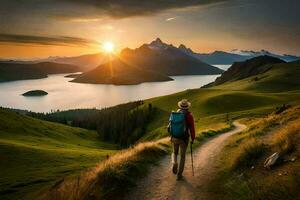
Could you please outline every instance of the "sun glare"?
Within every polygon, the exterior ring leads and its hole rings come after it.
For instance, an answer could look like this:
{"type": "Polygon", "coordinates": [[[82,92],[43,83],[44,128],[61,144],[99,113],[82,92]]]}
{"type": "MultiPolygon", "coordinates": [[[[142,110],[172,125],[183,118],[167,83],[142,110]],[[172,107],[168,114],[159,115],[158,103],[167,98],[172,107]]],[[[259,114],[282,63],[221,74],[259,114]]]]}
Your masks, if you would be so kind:
{"type": "Polygon", "coordinates": [[[111,42],[107,41],[102,44],[102,48],[105,52],[110,53],[114,51],[115,47],[115,45],[111,42]]]}

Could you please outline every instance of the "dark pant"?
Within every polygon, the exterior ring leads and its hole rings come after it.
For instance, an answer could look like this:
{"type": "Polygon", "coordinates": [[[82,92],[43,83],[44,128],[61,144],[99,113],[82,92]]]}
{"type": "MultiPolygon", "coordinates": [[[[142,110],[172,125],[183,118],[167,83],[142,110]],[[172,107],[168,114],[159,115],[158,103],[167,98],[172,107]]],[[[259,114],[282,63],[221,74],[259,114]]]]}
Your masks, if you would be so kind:
{"type": "Polygon", "coordinates": [[[177,174],[181,176],[184,170],[185,160],[185,156],[188,144],[188,141],[185,141],[181,139],[173,138],[172,137],[173,148],[172,161],[173,165],[177,165],[177,157],[180,149],[180,156],[179,169],[177,174]]]}

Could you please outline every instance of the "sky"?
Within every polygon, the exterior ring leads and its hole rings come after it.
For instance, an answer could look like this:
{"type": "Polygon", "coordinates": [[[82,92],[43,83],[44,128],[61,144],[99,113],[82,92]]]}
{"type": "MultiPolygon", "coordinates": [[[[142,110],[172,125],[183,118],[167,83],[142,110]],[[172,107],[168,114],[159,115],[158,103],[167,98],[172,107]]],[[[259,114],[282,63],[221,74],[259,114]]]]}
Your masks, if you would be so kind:
{"type": "Polygon", "coordinates": [[[266,49],[275,53],[300,55],[300,0],[153,0],[149,1],[135,0],[0,0],[0,58],[19,59],[29,59],[42,58],[50,56],[70,56],[100,52],[102,43],[109,41],[114,43],[118,51],[126,47],[135,48],[150,42],[158,37],[167,43],[171,43],[175,45],[184,44],[197,52],[212,52],[216,50],[229,51],[233,49],[254,50],[266,49]]]}

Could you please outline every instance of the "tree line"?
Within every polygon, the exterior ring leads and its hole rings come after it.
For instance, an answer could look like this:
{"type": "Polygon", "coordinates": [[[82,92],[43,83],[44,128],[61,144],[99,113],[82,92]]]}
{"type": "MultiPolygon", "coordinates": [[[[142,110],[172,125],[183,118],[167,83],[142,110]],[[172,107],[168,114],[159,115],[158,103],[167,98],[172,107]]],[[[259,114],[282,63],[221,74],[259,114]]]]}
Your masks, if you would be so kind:
{"type": "Polygon", "coordinates": [[[98,131],[99,136],[102,140],[112,142],[118,144],[123,147],[127,147],[135,142],[145,134],[146,130],[146,126],[154,117],[157,111],[157,109],[150,104],[146,105],[145,106],[144,101],[136,101],[108,108],[100,109],[102,110],[94,109],[77,109],[65,111],[56,111],[49,113],[42,113],[28,112],[27,115],[44,120],[70,125],[75,127],[79,127],[98,131]]]}

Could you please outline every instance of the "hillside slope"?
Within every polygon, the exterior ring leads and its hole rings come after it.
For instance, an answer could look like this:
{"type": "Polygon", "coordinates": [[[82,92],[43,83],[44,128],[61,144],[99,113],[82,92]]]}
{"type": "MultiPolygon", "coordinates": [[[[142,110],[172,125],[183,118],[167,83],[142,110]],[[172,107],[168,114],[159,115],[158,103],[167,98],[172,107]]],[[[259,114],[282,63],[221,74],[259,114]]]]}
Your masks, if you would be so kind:
{"type": "Polygon", "coordinates": [[[273,63],[274,64],[281,63],[285,63],[285,62],[277,58],[272,57],[268,56],[260,56],[241,62],[236,62],[226,71],[212,83],[207,85],[206,87],[209,86],[214,86],[222,84],[226,82],[234,81],[244,79],[248,77],[261,74],[271,69],[273,63]]]}
{"type": "Polygon", "coordinates": [[[274,112],[263,117],[246,119],[242,122],[248,124],[249,128],[242,133],[234,136],[228,140],[224,149],[219,157],[218,167],[220,170],[217,176],[209,184],[214,199],[231,200],[254,200],[258,199],[277,200],[287,199],[288,200],[294,200],[299,199],[300,195],[299,189],[300,179],[300,161],[299,163],[300,149],[299,141],[300,135],[300,109],[299,104],[291,107],[280,113],[274,112]],[[264,168],[264,161],[275,152],[279,153],[279,158],[274,166],[269,169],[264,168]]]}
{"type": "Polygon", "coordinates": [[[116,150],[116,146],[111,144],[106,143],[99,141],[98,136],[96,132],[78,128],[74,128],[58,124],[35,119],[0,108],[0,156],[1,162],[0,169],[1,173],[0,180],[0,194],[1,200],[12,199],[32,199],[36,192],[47,186],[52,185],[63,177],[69,175],[78,173],[87,167],[93,166],[100,160],[105,158],[107,154],[113,154],[116,150]]]}
{"type": "MultiPolygon", "coordinates": [[[[274,111],[277,106],[288,103],[288,104],[299,105],[300,93],[298,89],[299,83],[299,66],[295,63],[282,63],[273,65],[271,69],[260,75],[264,76],[267,72],[271,78],[278,76],[274,81],[279,81],[288,73],[293,73],[294,77],[291,80],[291,84],[286,83],[285,90],[275,90],[272,92],[267,92],[263,89],[258,88],[250,90],[246,88],[238,90],[229,88],[225,89],[217,88],[223,86],[190,90],[166,96],[149,99],[144,102],[150,103],[157,108],[159,113],[156,117],[147,127],[147,134],[139,141],[152,141],[151,145],[156,139],[159,144],[161,138],[168,136],[166,128],[170,111],[177,109],[177,102],[183,98],[188,98],[192,104],[191,110],[195,118],[197,133],[197,140],[203,136],[215,133],[207,130],[212,129],[218,129],[228,125],[227,117],[233,120],[244,118],[264,117],[274,111]],[[278,73],[278,69],[285,73],[278,73]],[[294,67],[287,67],[292,64],[294,67]]],[[[95,187],[85,187],[85,180],[80,183],[84,186],[79,188],[79,190],[74,190],[84,194],[91,198],[101,197],[105,196],[108,199],[117,199],[115,192],[110,191],[118,191],[118,195],[123,194],[124,190],[133,186],[141,172],[145,172],[149,163],[145,165],[144,160],[154,155],[159,158],[154,150],[151,153],[142,155],[134,154],[132,159],[127,159],[127,153],[123,153],[121,164],[119,156],[117,160],[109,160],[109,163],[104,162],[104,165],[99,166],[98,171],[93,170],[93,176],[96,180],[95,187]],[[84,193],[88,189],[93,192],[84,193]],[[124,182],[129,184],[123,185],[124,182]]],[[[55,189],[50,190],[48,195],[44,199],[50,199],[56,194],[56,191],[67,187],[69,192],[62,190],[58,199],[63,199],[64,194],[72,199],[76,199],[70,191],[74,191],[73,187],[76,183],[76,179],[72,179],[71,184],[67,181],[60,185],[55,189]]],[[[249,85],[255,86],[258,82],[249,82],[247,78],[238,81],[234,81],[230,83],[239,86],[243,81],[249,85]]],[[[156,192],[157,189],[154,187],[155,192],[151,191],[146,194],[157,194],[157,198],[171,194],[167,192],[156,192]]],[[[196,188],[193,194],[201,196],[204,187],[196,188]],[[199,188],[199,194],[196,192],[199,188]]],[[[174,187],[179,187],[186,184],[183,182],[170,187],[173,192],[174,187]]],[[[165,177],[172,176],[175,183],[175,179],[172,174],[163,173],[165,177]]],[[[168,185],[171,181],[159,182],[163,185],[168,185]]],[[[234,194],[234,189],[241,185],[237,185],[231,189],[231,194],[234,194]]],[[[259,84],[263,84],[266,79],[261,79],[259,84]]],[[[224,182],[226,186],[230,185],[225,178],[224,182]]],[[[298,185],[291,181],[293,188],[298,185]]],[[[128,151],[136,151],[134,146],[128,151]]],[[[253,134],[261,135],[260,130],[253,134]]],[[[143,186],[139,185],[140,191],[143,191],[143,186]]],[[[223,156],[230,162],[229,156],[223,156]]],[[[164,169],[170,169],[167,164],[164,169]]],[[[158,180],[154,178],[154,181],[161,180],[161,175],[158,180]]],[[[206,186],[211,182],[205,182],[206,186]]],[[[170,140],[166,137],[165,142],[170,140]]],[[[144,145],[144,143],[137,145],[140,146],[144,145]]],[[[81,180],[88,177],[84,176],[81,180]]],[[[250,196],[245,195],[246,199],[250,196]]],[[[153,163],[155,159],[150,161],[153,163]]],[[[272,85],[267,86],[272,88],[272,85]]],[[[242,134],[237,135],[242,137],[242,134]]],[[[271,125],[278,125],[271,123],[271,125]]]]}
{"type": "Polygon", "coordinates": [[[82,83],[105,84],[126,85],[137,84],[145,82],[150,82],[167,81],[174,80],[169,77],[152,71],[147,71],[141,68],[130,65],[119,59],[115,59],[108,63],[101,65],[96,68],[92,70],[82,74],[73,80],[71,81],[74,82],[82,83]]]}
{"type": "Polygon", "coordinates": [[[214,123],[221,123],[225,121],[228,112],[230,117],[241,117],[249,115],[254,115],[262,113],[284,103],[298,102],[300,98],[300,61],[295,61],[297,62],[272,64],[270,69],[263,73],[240,80],[227,82],[220,85],[207,88],[188,90],[178,93],[161,97],[153,98],[146,101],[146,103],[151,103],[160,110],[161,117],[153,121],[148,127],[149,134],[144,137],[144,139],[155,138],[159,138],[166,134],[164,127],[168,122],[168,116],[171,110],[176,110],[178,101],[184,98],[189,99],[192,104],[191,110],[194,114],[197,127],[207,127],[214,123]]]}
{"type": "MultiPolygon", "coordinates": [[[[1,199],[17,199],[25,194],[27,199],[44,186],[57,185],[57,179],[77,172],[88,166],[92,166],[99,158],[103,159],[106,154],[115,152],[113,145],[99,142],[96,133],[89,131],[41,121],[6,111],[0,109],[0,158],[5,158],[6,163],[0,166],[5,175],[0,179],[1,193],[1,199]]],[[[150,104],[157,109],[157,116],[146,126],[146,133],[139,141],[153,141],[168,135],[166,128],[170,112],[177,109],[177,102],[184,98],[189,99],[192,104],[191,110],[194,115],[198,134],[204,130],[222,128],[229,125],[227,119],[256,118],[268,115],[277,107],[283,104],[300,105],[300,62],[285,63],[272,64],[268,70],[256,75],[222,84],[214,87],[189,90],[174,94],[145,100],[145,104],[150,104]]],[[[102,165],[99,169],[102,173],[93,172],[94,177],[103,177],[98,179],[100,186],[91,189],[106,191],[100,189],[116,189],[103,180],[108,180],[120,189],[120,183],[125,180],[132,185],[135,180],[126,173],[130,170],[134,173],[143,174],[146,166],[155,161],[155,152],[151,147],[149,152],[139,154],[131,153],[137,151],[133,147],[130,151],[131,159],[127,159],[126,155],[115,161],[110,159],[102,165]],[[145,162],[140,161],[147,157],[145,162]]],[[[269,124],[276,126],[281,124],[280,117],[278,122],[269,124]]],[[[254,132],[258,135],[262,132],[258,130],[254,132]]]]}
{"type": "Polygon", "coordinates": [[[38,63],[30,64],[23,64],[4,62],[0,62],[0,82],[19,80],[36,79],[45,78],[50,74],[67,73],[71,73],[80,71],[80,67],[72,65],[47,62],[38,63]]]}
{"type": "Polygon", "coordinates": [[[215,87],[214,88],[220,89],[251,90],[256,90],[264,92],[286,92],[300,89],[300,84],[299,80],[300,72],[300,61],[295,61],[288,63],[281,63],[273,64],[269,65],[270,69],[264,73],[262,73],[248,77],[244,79],[232,82],[229,81],[215,87]]]}

